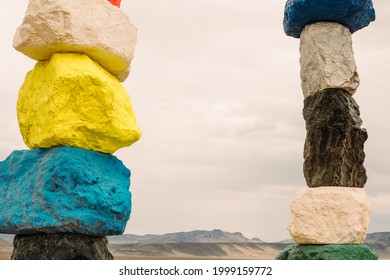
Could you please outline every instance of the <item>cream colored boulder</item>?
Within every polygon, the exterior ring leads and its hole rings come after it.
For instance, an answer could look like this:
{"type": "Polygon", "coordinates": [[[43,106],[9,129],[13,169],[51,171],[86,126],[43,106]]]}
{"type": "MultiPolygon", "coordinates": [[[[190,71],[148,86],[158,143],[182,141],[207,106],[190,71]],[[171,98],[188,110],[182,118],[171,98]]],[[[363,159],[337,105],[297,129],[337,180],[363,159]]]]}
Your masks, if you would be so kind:
{"type": "Polygon", "coordinates": [[[291,204],[291,212],[288,229],[295,242],[299,244],[362,244],[366,237],[369,223],[370,209],[365,190],[361,188],[333,187],[321,187],[317,188],[306,188],[299,191],[295,197],[291,204]]]}
{"type": "Polygon", "coordinates": [[[301,69],[301,82],[303,93],[305,98],[316,93],[321,90],[329,88],[340,88],[353,95],[358,87],[360,80],[357,71],[352,46],[352,38],[350,32],[347,27],[333,22],[320,22],[307,25],[301,33],[300,42],[300,51],[301,55],[300,59],[301,69]]]}
{"type": "Polygon", "coordinates": [[[129,74],[131,61],[133,57],[137,35],[137,30],[123,11],[106,0],[30,0],[23,22],[16,32],[13,44],[15,49],[35,60],[47,60],[55,53],[69,53],[69,52],[86,54],[121,81],[125,80],[129,74]]]}

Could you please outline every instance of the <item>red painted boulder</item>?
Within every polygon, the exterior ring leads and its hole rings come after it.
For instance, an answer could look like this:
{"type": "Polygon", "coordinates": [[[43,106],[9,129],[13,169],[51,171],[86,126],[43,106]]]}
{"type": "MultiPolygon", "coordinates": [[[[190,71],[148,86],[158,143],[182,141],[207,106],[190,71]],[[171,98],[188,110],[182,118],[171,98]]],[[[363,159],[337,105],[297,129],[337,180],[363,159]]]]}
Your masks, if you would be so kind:
{"type": "Polygon", "coordinates": [[[122,0],[107,0],[110,2],[114,5],[120,7],[121,1],[122,0]]]}

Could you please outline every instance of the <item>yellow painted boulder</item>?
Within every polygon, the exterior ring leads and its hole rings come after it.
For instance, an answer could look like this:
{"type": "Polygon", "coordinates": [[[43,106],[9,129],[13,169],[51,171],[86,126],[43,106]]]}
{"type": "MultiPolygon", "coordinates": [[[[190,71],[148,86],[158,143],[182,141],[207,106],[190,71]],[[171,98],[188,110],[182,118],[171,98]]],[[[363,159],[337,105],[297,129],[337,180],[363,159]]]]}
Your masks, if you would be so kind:
{"type": "Polygon", "coordinates": [[[117,79],[101,67],[87,56],[79,54],[63,54],[53,54],[50,60],[38,62],[32,71],[28,73],[19,93],[17,105],[18,119],[21,133],[26,144],[30,148],[49,148],[55,146],[73,146],[105,153],[113,153],[120,148],[129,146],[140,138],[141,132],[137,124],[128,93],[117,79]]]}

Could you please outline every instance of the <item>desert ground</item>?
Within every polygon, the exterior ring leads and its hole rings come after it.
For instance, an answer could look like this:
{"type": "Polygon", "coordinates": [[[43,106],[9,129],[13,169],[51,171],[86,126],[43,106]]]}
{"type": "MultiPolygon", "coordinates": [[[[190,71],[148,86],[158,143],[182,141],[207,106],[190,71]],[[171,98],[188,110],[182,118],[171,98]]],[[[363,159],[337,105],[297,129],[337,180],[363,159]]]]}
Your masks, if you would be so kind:
{"type": "MultiPolygon", "coordinates": [[[[274,259],[277,254],[282,250],[283,245],[254,244],[236,243],[238,244],[220,243],[172,243],[150,244],[125,244],[109,244],[110,251],[116,260],[137,260],[149,259],[153,260],[168,259],[207,259],[274,259]]],[[[8,260],[10,259],[13,247],[11,243],[0,239],[0,260],[8,260]]]]}

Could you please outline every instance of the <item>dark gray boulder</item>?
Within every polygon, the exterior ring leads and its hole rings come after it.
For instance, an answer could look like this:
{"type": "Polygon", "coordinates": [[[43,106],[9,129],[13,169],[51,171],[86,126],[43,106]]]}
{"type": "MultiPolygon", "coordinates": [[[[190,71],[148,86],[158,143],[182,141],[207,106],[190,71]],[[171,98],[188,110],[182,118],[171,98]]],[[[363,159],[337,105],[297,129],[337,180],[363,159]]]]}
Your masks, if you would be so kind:
{"type": "Polygon", "coordinates": [[[349,93],[341,89],[325,89],[305,99],[303,114],[306,124],[307,133],[304,150],[304,173],[306,181],[309,187],[333,186],[352,187],[364,187],[367,180],[366,171],[363,164],[365,158],[364,147],[364,143],[367,139],[367,133],[365,129],[361,128],[362,122],[360,118],[359,106],[349,93]]]}
{"type": "Polygon", "coordinates": [[[108,242],[106,237],[102,237],[68,234],[39,234],[35,235],[16,235],[14,239],[14,247],[11,258],[13,260],[113,260],[113,256],[109,251],[107,246],[108,242]]]}

